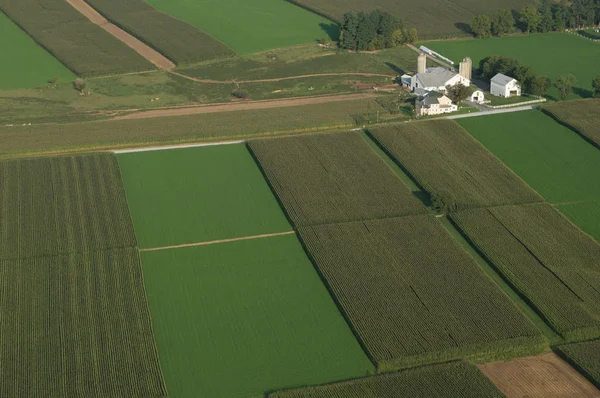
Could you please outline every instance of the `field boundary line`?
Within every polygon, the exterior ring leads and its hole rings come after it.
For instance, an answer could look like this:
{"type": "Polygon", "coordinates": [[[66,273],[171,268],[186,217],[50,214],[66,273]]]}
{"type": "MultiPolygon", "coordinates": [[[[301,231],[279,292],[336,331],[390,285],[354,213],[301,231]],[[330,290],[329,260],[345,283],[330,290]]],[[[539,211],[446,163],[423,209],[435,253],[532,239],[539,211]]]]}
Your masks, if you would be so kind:
{"type": "Polygon", "coordinates": [[[194,243],[177,245],[161,247],[151,248],[139,249],[139,252],[161,251],[162,250],[175,249],[189,247],[203,246],[216,244],[258,239],[281,236],[296,234],[296,231],[292,230],[292,231],[281,232],[277,233],[264,234],[242,237],[201,242],[194,243]]]}
{"type": "Polygon", "coordinates": [[[242,144],[246,142],[245,140],[239,140],[235,141],[225,141],[205,143],[172,145],[160,146],[137,148],[124,149],[120,150],[114,150],[113,153],[116,154],[132,153],[154,151],[189,148],[227,145],[242,144]]]}

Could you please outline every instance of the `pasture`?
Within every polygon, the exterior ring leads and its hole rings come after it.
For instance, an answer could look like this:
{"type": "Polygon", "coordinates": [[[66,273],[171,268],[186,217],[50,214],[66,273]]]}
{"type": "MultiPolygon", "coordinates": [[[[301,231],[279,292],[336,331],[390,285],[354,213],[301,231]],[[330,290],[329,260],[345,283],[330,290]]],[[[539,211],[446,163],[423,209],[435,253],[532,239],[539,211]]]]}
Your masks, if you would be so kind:
{"type": "Polygon", "coordinates": [[[600,179],[593,175],[593,170],[600,170],[600,151],[569,129],[561,125],[548,116],[539,111],[532,110],[498,115],[460,119],[458,121],[465,129],[539,193],[550,203],[557,204],[575,202],[600,198],[600,179]]]}
{"type": "Polygon", "coordinates": [[[536,351],[544,344],[541,334],[444,228],[434,216],[418,215],[395,218],[304,227],[299,228],[300,236],[308,252],[368,353],[380,371],[386,371],[467,357],[491,358],[495,355],[512,356],[536,351]]]}
{"type": "Polygon", "coordinates": [[[600,275],[600,245],[573,225],[549,204],[508,206],[466,211],[454,214],[450,217],[495,269],[518,291],[555,331],[568,341],[582,340],[600,337],[600,295],[596,288],[600,275]]]}
{"type": "Polygon", "coordinates": [[[358,133],[338,133],[332,134],[257,140],[250,141],[248,145],[288,216],[295,226],[313,225],[339,222],[364,220],[414,214],[425,213],[426,209],[407,187],[369,146],[358,133]]]}
{"type": "Polygon", "coordinates": [[[396,397],[400,392],[402,397],[439,398],[500,398],[505,397],[475,366],[466,362],[453,362],[446,364],[427,366],[391,373],[314,387],[308,387],[300,389],[276,392],[268,395],[268,398],[359,398],[365,397],[376,398],[383,398],[396,397]]]}
{"type": "Polygon", "coordinates": [[[0,36],[2,40],[0,44],[0,90],[36,87],[47,85],[51,79],[55,78],[60,82],[71,80],[75,78],[74,74],[49,53],[41,47],[5,15],[0,10],[0,36]]]}
{"type": "Polygon", "coordinates": [[[277,0],[263,0],[260,4],[239,0],[204,0],[200,1],[170,0],[149,0],[148,3],[157,9],[189,23],[193,25],[224,43],[239,54],[249,54],[276,48],[314,42],[321,38],[336,39],[339,33],[338,27],[330,21],[285,1],[277,0]]]}
{"type": "Polygon", "coordinates": [[[287,231],[291,228],[244,144],[119,154],[118,159],[131,212],[140,248],[151,248],[210,241],[287,231]]]}
{"type": "MultiPolygon", "coordinates": [[[[467,56],[471,57],[474,68],[478,68],[480,60],[491,55],[502,55],[519,60],[522,65],[530,66],[538,74],[546,75],[553,80],[558,76],[570,73],[576,76],[577,81],[570,99],[592,96],[591,85],[592,81],[599,73],[597,66],[600,62],[600,44],[570,34],[560,33],[543,34],[522,35],[499,38],[462,40],[431,42],[423,44],[457,63],[467,56]]],[[[558,91],[553,87],[549,92],[549,96],[558,97],[558,91]]]]}
{"type": "Polygon", "coordinates": [[[294,234],[262,239],[142,253],[143,268],[158,349],[169,394],[174,397],[240,397],[261,396],[268,391],[330,382],[372,374],[375,370],[339,312],[294,234]]]}
{"type": "Polygon", "coordinates": [[[501,162],[470,136],[461,126],[450,120],[438,120],[372,128],[370,133],[415,181],[429,193],[434,200],[439,200],[434,206],[443,207],[442,211],[473,207],[536,202],[543,199],[501,162]]]}
{"type": "Polygon", "coordinates": [[[111,155],[95,155],[25,159],[0,162],[0,259],[10,259],[49,256],[95,250],[129,247],[136,246],[136,241],[116,159],[111,155]]]}
{"type": "Polygon", "coordinates": [[[385,11],[401,19],[407,27],[416,27],[421,38],[431,39],[438,38],[444,38],[469,35],[468,26],[476,14],[483,13],[494,14],[499,8],[505,8],[519,10],[525,5],[523,1],[515,0],[489,0],[485,1],[463,0],[454,0],[448,1],[436,0],[412,1],[376,0],[367,2],[356,0],[293,0],[299,5],[313,10],[318,13],[329,17],[341,23],[344,13],[351,11],[370,11],[374,9],[385,11]]]}

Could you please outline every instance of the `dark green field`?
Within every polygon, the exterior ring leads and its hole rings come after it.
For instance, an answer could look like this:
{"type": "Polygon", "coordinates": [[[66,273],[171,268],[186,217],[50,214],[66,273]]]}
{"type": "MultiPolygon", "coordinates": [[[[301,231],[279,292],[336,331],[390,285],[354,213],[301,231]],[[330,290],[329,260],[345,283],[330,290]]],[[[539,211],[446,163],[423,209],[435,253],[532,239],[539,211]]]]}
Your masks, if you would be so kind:
{"type": "Polygon", "coordinates": [[[600,388],[600,340],[591,341],[559,346],[557,349],[558,353],[580,372],[596,385],[596,387],[600,388]]]}
{"type": "Polygon", "coordinates": [[[290,226],[244,144],[119,154],[118,158],[140,249],[193,243],[289,231],[290,226]]]}
{"type": "Polygon", "coordinates": [[[142,253],[145,279],[161,363],[170,395],[174,397],[262,397],[266,391],[325,383],[373,374],[374,369],[334,304],[295,236],[291,235],[182,249],[175,249],[142,253]]]}

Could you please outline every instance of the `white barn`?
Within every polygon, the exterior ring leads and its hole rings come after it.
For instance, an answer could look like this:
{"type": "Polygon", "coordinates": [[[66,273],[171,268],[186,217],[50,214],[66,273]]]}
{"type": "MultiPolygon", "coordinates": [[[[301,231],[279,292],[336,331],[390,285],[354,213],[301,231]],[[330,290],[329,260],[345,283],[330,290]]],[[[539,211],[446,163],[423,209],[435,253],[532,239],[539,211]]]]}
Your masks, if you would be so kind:
{"type": "Polygon", "coordinates": [[[422,99],[417,100],[416,105],[416,109],[417,115],[421,116],[432,115],[437,115],[445,113],[450,113],[458,110],[457,105],[453,104],[451,100],[445,95],[435,91],[431,91],[425,95],[422,99]]]}
{"type": "Polygon", "coordinates": [[[469,98],[471,102],[479,103],[483,103],[485,101],[485,97],[483,91],[479,90],[475,90],[470,96],[469,98]]]}
{"type": "Polygon", "coordinates": [[[491,80],[491,84],[490,93],[495,96],[503,97],[507,98],[513,96],[521,96],[521,87],[517,80],[513,78],[500,73],[497,73],[491,80]]]}
{"type": "Polygon", "coordinates": [[[470,80],[452,71],[442,67],[433,67],[427,69],[422,73],[418,73],[411,78],[411,88],[414,92],[415,89],[422,89],[428,91],[435,91],[445,93],[447,85],[452,86],[461,83],[466,86],[470,86],[470,80]]]}

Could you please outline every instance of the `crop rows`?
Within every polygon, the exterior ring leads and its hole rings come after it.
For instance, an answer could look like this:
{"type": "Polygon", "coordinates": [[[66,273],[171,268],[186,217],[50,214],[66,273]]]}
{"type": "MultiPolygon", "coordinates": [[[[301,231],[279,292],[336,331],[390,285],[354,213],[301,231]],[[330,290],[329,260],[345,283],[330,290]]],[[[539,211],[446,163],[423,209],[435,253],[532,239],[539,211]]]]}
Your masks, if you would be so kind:
{"type": "Polygon", "coordinates": [[[86,77],[149,70],[154,69],[153,65],[123,43],[87,19],[64,0],[0,0],[0,10],[27,32],[30,36],[62,62],[66,66],[78,75],[86,77]]]}
{"type": "Polygon", "coordinates": [[[565,359],[581,373],[591,381],[600,389],[600,340],[596,340],[594,341],[590,341],[565,345],[561,345],[555,348],[561,356],[565,359]]]}
{"type": "Polygon", "coordinates": [[[524,183],[520,178],[476,141],[461,127],[453,121],[439,120],[375,128],[371,130],[371,134],[400,165],[431,195],[435,205],[447,210],[507,204],[518,204],[542,201],[541,197],[524,183]]]}
{"type": "Polygon", "coordinates": [[[166,396],[153,336],[138,254],[135,249],[118,249],[113,251],[89,252],[75,255],[15,260],[0,260],[0,356],[0,397],[75,397],[133,397],[166,396]]]}
{"type": "Polygon", "coordinates": [[[565,101],[544,106],[543,110],[557,120],[562,123],[567,125],[578,132],[597,147],[600,148],[600,99],[586,99],[584,100],[577,100],[565,102],[565,101]]]}
{"type": "Polygon", "coordinates": [[[249,147],[258,161],[266,177],[292,222],[297,226],[310,225],[390,217],[419,213],[425,213],[426,209],[393,172],[377,155],[357,133],[339,133],[338,134],[316,135],[250,141],[249,147]]]}
{"type": "Polygon", "coordinates": [[[299,228],[300,236],[315,264],[367,352],[382,371],[437,361],[446,361],[472,355],[491,356],[499,352],[518,354],[535,350],[541,342],[539,333],[432,215],[418,215],[390,219],[306,227],[299,228]]]}
{"type": "Polygon", "coordinates": [[[187,23],[157,10],[142,0],[88,0],[86,1],[107,19],[155,49],[177,64],[197,62],[233,56],[233,51],[216,39],[187,23]]]}
{"type": "Polygon", "coordinates": [[[579,230],[549,205],[510,206],[466,211],[452,215],[452,219],[477,248],[503,276],[561,336],[568,340],[588,339],[600,336],[600,245],[579,230]]]}
{"type": "Polygon", "coordinates": [[[136,246],[136,241],[116,159],[111,155],[91,155],[85,156],[42,158],[23,160],[11,160],[0,163],[0,259],[14,259],[28,257],[47,256],[93,250],[136,246]]]}
{"type": "Polygon", "coordinates": [[[276,392],[268,395],[269,398],[345,398],[358,397],[386,398],[398,396],[416,398],[499,398],[504,396],[484,374],[474,365],[463,361],[437,365],[420,367],[399,372],[351,380],[327,385],[276,392]]]}

